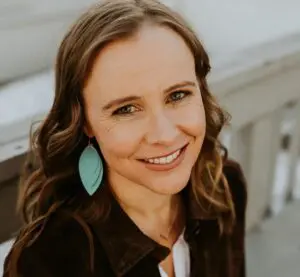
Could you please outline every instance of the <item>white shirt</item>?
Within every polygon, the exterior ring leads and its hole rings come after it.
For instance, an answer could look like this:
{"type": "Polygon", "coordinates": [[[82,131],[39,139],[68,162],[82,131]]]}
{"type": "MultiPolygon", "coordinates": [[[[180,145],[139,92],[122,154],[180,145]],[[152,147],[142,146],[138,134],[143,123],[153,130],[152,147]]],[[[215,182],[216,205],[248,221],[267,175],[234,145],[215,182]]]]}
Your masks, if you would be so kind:
{"type": "MultiPolygon", "coordinates": [[[[173,246],[172,251],[174,267],[175,275],[177,277],[189,277],[190,275],[190,256],[189,247],[187,243],[184,239],[184,237],[183,232],[173,246]]],[[[159,264],[159,269],[161,277],[168,277],[168,276],[161,267],[159,264]]]]}

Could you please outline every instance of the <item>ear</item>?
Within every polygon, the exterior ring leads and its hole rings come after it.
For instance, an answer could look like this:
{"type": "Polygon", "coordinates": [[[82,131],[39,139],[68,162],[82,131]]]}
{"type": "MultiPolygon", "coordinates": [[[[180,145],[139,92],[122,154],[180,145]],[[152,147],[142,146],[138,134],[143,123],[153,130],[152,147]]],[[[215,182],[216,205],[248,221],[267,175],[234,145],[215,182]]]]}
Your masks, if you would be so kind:
{"type": "Polygon", "coordinates": [[[88,123],[89,122],[85,122],[83,129],[86,136],[90,138],[94,137],[94,135],[92,129],[88,123]]]}

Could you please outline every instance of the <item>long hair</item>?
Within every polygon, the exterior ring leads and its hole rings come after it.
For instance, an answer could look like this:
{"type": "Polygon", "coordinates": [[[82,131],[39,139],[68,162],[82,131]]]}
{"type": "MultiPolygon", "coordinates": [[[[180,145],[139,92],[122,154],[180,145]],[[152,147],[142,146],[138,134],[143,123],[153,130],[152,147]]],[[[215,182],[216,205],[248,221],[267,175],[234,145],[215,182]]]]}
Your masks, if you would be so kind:
{"type": "MultiPolygon", "coordinates": [[[[88,141],[83,131],[85,120],[85,110],[82,92],[96,57],[103,48],[111,42],[132,37],[136,34],[145,22],[168,27],[178,34],[183,38],[195,58],[195,69],[203,100],[206,116],[206,133],[200,154],[192,170],[190,185],[196,200],[204,213],[218,215],[218,220],[221,231],[229,231],[234,221],[235,215],[229,187],[223,172],[223,164],[227,154],[218,139],[221,130],[228,120],[227,114],[222,110],[209,90],[206,78],[210,70],[210,65],[208,56],[197,36],[181,16],[156,0],[116,0],[112,1],[103,1],[93,6],[82,15],[69,30],[62,41],[58,52],[55,71],[55,96],[53,104],[47,116],[31,137],[31,147],[29,154],[19,186],[18,210],[22,215],[25,223],[11,251],[8,266],[13,277],[17,276],[17,264],[22,251],[40,235],[47,221],[54,212],[60,209],[68,212],[84,229],[90,241],[92,241],[92,236],[87,227],[92,220],[105,218],[109,212],[110,202],[106,195],[107,191],[103,185],[100,194],[102,200],[97,203],[93,197],[88,197],[81,185],[77,168],[78,159],[88,141]]],[[[92,243],[90,243],[92,254],[93,250],[92,243]]]]}

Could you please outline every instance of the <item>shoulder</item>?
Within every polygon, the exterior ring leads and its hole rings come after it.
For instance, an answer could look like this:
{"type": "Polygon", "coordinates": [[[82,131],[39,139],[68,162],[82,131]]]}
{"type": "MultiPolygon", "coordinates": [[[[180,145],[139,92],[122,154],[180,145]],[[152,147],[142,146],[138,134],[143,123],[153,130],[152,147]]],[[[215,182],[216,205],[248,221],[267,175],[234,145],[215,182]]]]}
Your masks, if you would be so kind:
{"type": "Polygon", "coordinates": [[[242,169],[240,165],[240,164],[233,160],[227,160],[224,164],[223,168],[223,172],[226,178],[232,195],[232,199],[235,206],[236,214],[238,218],[243,218],[244,216],[247,203],[247,186],[245,177],[242,169]]]}
{"type": "Polygon", "coordinates": [[[32,251],[36,251],[42,254],[47,254],[51,249],[55,254],[59,254],[63,251],[67,251],[76,250],[76,246],[82,248],[85,244],[88,248],[88,238],[82,225],[70,215],[63,212],[57,212],[50,217],[44,224],[41,228],[40,233],[38,237],[30,247],[32,251]],[[44,251],[47,247],[48,251],[44,251]]]}
{"type": "MultiPolygon", "coordinates": [[[[90,251],[90,243],[86,231],[77,220],[63,213],[54,213],[33,235],[38,235],[31,244],[22,250],[18,263],[18,270],[24,277],[43,276],[70,276],[71,273],[74,276],[86,276],[89,271],[90,251]]],[[[5,265],[9,264],[9,260],[11,257],[11,253],[8,254],[5,265]]],[[[21,245],[21,238],[17,238],[15,244],[16,245],[21,245]]]]}

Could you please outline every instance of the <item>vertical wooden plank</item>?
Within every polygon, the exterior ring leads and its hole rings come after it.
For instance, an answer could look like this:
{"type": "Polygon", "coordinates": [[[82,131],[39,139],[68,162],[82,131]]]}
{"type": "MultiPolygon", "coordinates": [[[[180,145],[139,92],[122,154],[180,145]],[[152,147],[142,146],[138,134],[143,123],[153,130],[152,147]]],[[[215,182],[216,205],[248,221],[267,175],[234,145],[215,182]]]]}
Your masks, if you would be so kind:
{"type": "Polygon", "coordinates": [[[228,150],[230,149],[230,145],[232,134],[232,130],[228,127],[227,126],[223,128],[220,134],[219,138],[224,147],[228,148],[226,149],[228,150]]]}
{"type": "Polygon", "coordinates": [[[282,108],[275,111],[270,115],[271,125],[271,129],[269,145],[270,149],[269,158],[270,163],[269,170],[270,170],[268,174],[269,179],[268,184],[269,182],[269,191],[267,194],[268,199],[267,200],[268,205],[267,206],[265,211],[266,215],[270,215],[274,213],[274,209],[272,205],[277,206],[278,198],[274,196],[275,172],[277,168],[277,159],[281,146],[282,137],[281,130],[281,128],[285,110],[283,106],[282,108]]]}
{"type": "Polygon", "coordinates": [[[292,130],[291,139],[291,143],[289,151],[290,153],[290,164],[288,180],[288,184],[286,192],[286,198],[290,200],[294,198],[294,193],[296,189],[297,185],[296,171],[297,167],[298,161],[300,158],[300,102],[299,100],[293,109],[293,113],[295,122],[294,128],[292,130]]]}
{"type": "Polygon", "coordinates": [[[229,151],[229,157],[233,159],[238,162],[241,166],[244,172],[246,178],[248,181],[249,175],[249,164],[250,156],[249,158],[250,152],[250,141],[252,129],[251,125],[250,125],[243,128],[237,130],[233,128],[231,135],[229,151]]]}
{"type": "Polygon", "coordinates": [[[278,152],[280,140],[280,128],[282,111],[268,115],[262,118],[257,122],[252,124],[251,140],[249,145],[250,147],[250,151],[248,156],[249,162],[248,189],[248,198],[247,223],[247,228],[250,229],[260,224],[263,217],[270,204],[273,189],[272,182],[274,174],[276,157],[278,152]]]}
{"type": "Polygon", "coordinates": [[[11,180],[4,183],[0,183],[0,191],[1,189],[0,198],[0,227],[1,225],[0,232],[0,243],[1,243],[15,236],[16,232],[18,231],[21,226],[21,221],[19,217],[16,213],[16,204],[18,188],[17,184],[19,179],[17,178],[11,180]]]}

